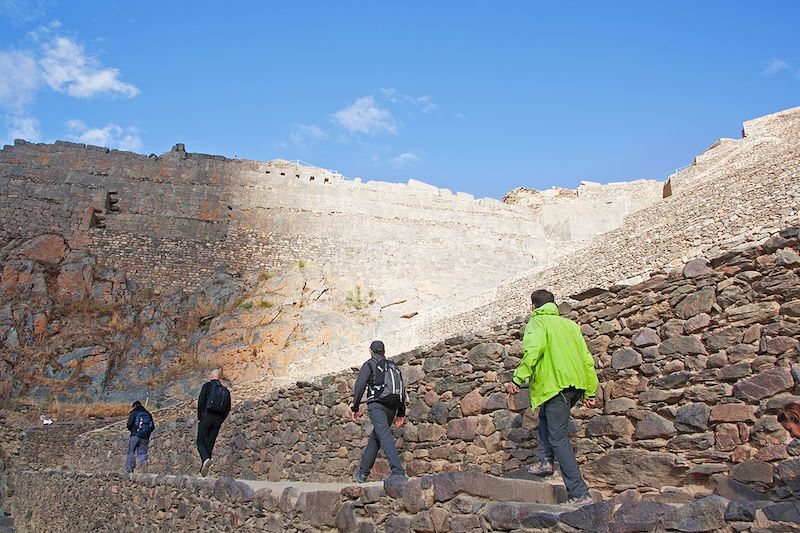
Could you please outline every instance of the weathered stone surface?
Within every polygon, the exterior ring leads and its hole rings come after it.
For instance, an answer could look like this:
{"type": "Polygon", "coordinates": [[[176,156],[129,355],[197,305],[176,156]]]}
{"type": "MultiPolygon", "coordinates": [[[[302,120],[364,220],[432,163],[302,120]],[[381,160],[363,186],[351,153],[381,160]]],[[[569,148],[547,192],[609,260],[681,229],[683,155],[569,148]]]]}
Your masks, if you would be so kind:
{"type": "Polygon", "coordinates": [[[770,464],[759,460],[750,460],[734,465],[731,469],[731,477],[736,480],[747,483],[750,482],[758,482],[768,484],[773,483],[773,469],[770,464]]]}
{"type": "Polygon", "coordinates": [[[634,437],[637,439],[648,439],[662,437],[670,437],[677,433],[674,423],[657,414],[652,412],[646,414],[644,418],[637,423],[634,437]]]}
{"type": "Polygon", "coordinates": [[[706,403],[690,403],[680,406],[676,412],[674,425],[677,430],[683,432],[705,431],[708,427],[708,423],[711,409],[706,403]]]}
{"type": "Polygon", "coordinates": [[[461,493],[499,501],[510,501],[549,504],[554,504],[564,499],[564,494],[554,486],[547,483],[519,479],[501,478],[475,471],[458,471],[438,474],[433,477],[434,497],[436,502],[447,501],[461,493]]]}
{"type": "Polygon", "coordinates": [[[25,242],[13,250],[8,254],[12,257],[16,256],[46,264],[56,264],[62,261],[67,247],[66,243],[61,235],[53,234],[45,234],[33,238],[25,242]]]}
{"type": "Polygon", "coordinates": [[[688,469],[675,463],[675,457],[671,454],[654,452],[632,449],[613,449],[597,460],[588,461],[583,468],[584,475],[588,480],[611,485],[623,484],[639,486],[660,487],[666,485],[673,485],[688,469]]]}
{"type": "Polygon", "coordinates": [[[564,523],[581,531],[590,531],[599,533],[609,531],[609,524],[614,506],[613,502],[599,502],[580,507],[574,511],[566,512],[560,515],[559,520],[564,523]]]}
{"type": "Polygon", "coordinates": [[[633,533],[653,531],[660,518],[665,514],[672,511],[674,507],[667,504],[656,502],[625,502],[617,509],[609,526],[610,531],[614,533],[633,533]]]}
{"type": "Polygon", "coordinates": [[[713,270],[710,266],[708,260],[704,258],[699,258],[688,261],[685,265],[682,272],[683,278],[695,278],[711,274],[713,270]]]}
{"type": "Polygon", "coordinates": [[[641,329],[632,337],[632,341],[635,346],[642,348],[659,344],[661,340],[657,333],[654,329],[645,327],[641,329]]]}
{"type": "Polygon", "coordinates": [[[729,422],[754,421],[756,408],[753,406],[736,403],[728,403],[713,406],[711,410],[709,418],[711,422],[729,422]]]}
{"type": "Polygon", "coordinates": [[[305,493],[305,504],[301,511],[308,519],[311,524],[316,527],[336,527],[336,516],[340,509],[340,496],[338,492],[334,491],[317,491],[313,492],[305,493]]]}
{"type": "Polygon", "coordinates": [[[635,367],[639,366],[642,362],[642,355],[638,352],[630,348],[623,348],[616,351],[612,354],[612,367],[617,370],[635,367]]]}
{"type": "Polygon", "coordinates": [[[686,319],[693,317],[701,313],[710,313],[716,301],[716,295],[713,287],[706,287],[694,293],[688,295],[674,308],[678,317],[686,319]]]}
{"type": "Polygon", "coordinates": [[[615,398],[605,402],[604,407],[604,413],[609,415],[613,414],[624,413],[631,409],[638,407],[636,401],[630,398],[615,398]]]}
{"type": "Polygon", "coordinates": [[[490,502],[483,507],[480,513],[495,530],[510,530],[522,528],[548,528],[556,525],[558,521],[558,516],[552,508],[536,504],[513,502],[490,502]]]}
{"type": "Polygon", "coordinates": [[[433,504],[433,480],[429,478],[411,478],[404,486],[402,492],[402,503],[406,510],[411,513],[418,513],[421,511],[429,509],[433,504]]]}
{"type": "Polygon", "coordinates": [[[659,352],[664,355],[679,354],[683,355],[698,354],[707,354],[706,350],[698,336],[694,335],[688,336],[676,336],[665,339],[659,346],[659,352]]]}
{"type": "Polygon", "coordinates": [[[767,506],[763,508],[764,515],[770,520],[777,522],[785,522],[791,524],[800,524],[800,501],[791,501],[789,502],[782,502],[767,506]]]}
{"type": "Polygon", "coordinates": [[[479,389],[476,389],[464,396],[460,403],[462,414],[465,416],[472,416],[481,413],[483,406],[484,398],[480,393],[479,389]]]}
{"type": "Polygon", "coordinates": [[[793,388],[794,384],[794,380],[789,369],[785,368],[774,368],[769,370],[762,372],[746,380],[739,382],[734,385],[734,395],[738,398],[748,401],[758,401],[762,399],[793,388]]]}
{"type": "Polygon", "coordinates": [[[749,325],[755,323],[766,323],[779,313],[780,306],[777,302],[771,301],[749,303],[736,306],[728,307],[726,312],[729,322],[732,326],[739,327],[749,325]]]}
{"type": "Polygon", "coordinates": [[[475,439],[478,420],[477,416],[471,416],[469,417],[452,420],[447,424],[447,437],[453,439],[471,441],[475,439]]]}
{"type": "Polygon", "coordinates": [[[678,509],[667,513],[662,517],[661,524],[667,528],[689,533],[698,532],[714,531],[725,526],[724,514],[728,503],[726,499],[713,495],[692,502],[678,509]]]}
{"type": "Polygon", "coordinates": [[[616,416],[604,415],[591,418],[588,423],[586,429],[587,436],[602,436],[604,435],[617,437],[622,436],[629,436],[633,434],[635,429],[632,423],[625,416],[616,416]]]}
{"type": "Polygon", "coordinates": [[[477,345],[468,352],[467,359],[473,366],[473,368],[481,370],[491,370],[497,368],[497,362],[502,359],[504,353],[504,349],[502,345],[497,343],[483,343],[477,345]]]}

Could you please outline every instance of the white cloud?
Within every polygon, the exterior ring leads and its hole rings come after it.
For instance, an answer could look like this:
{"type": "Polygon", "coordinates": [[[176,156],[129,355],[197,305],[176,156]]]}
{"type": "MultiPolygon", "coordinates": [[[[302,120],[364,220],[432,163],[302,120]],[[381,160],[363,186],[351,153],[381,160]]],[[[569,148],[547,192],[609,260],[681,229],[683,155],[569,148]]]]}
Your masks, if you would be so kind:
{"type": "Polygon", "coordinates": [[[398,155],[390,160],[391,164],[397,167],[406,166],[414,164],[422,161],[422,158],[416,154],[410,152],[406,152],[398,155]]]}
{"type": "Polygon", "coordinates": [[[19,113],[33,98],[42,80],[34,57],[31,53],[23,51],[10,51],[6,52],[0,51],[0,90],[0,106],[19,113]]]}
{"type": "Polygon", "coordinates": [[[140,151],[143,144],[137,128],[132,127],[123,128],[115,124],[108,124],[102,127],[97,127],[93,128],[86,125],[83,121],[74,119],[67,121],[66,126],[70,131],[69,138],[74,141],[89,144],[132,151],[140,151]]]}
{"type": "Polygon", "coordinates": [[[309,140],[323,139],[326,136],[324,131],[317,125],[309,125],[301,124],[293,126],[290,135],[291,142],[295,144],[302,144],[309,140]]]}
{"type": "Polygon", "coordinates": [[[791,68],[790,64],[785,61],[781,59],[775,58],[763,69],[762,73],[767,76],[770,76],[782,72],[780,71],[788,70],[791,68]]]}
{"type": "Polygon", "coordinates": [[[373,135],[385,132],[394,134],[397,133],[397,126],[390,112],[377,106],[373,96],[360,97],[356,99],[353,104],[338,111],[334,115],[334,119],[343,127],[349,131],[355,133],[363,133],[373,135]]]}
{"type": "Polygon", "coordinates": [[[45,14],[45,0],[0,0],[0,17],[5,18],[16,24],[21,24],[29,22],[45,14]]]}
{"type": "Polygon", "coordinates": [[[39,142],[40,138],[40,131],[38,119],[32,117],[14,116],[8,116],[6,120],[7,133],[6,136],[10,143],[15,139],[23,139],[32,142],[39,142]]]}
{"type": "Polygon", "coordinates": [[[428,113],[439,108],[433,101],[430,96],[421,96],[417,97],[408,95],[394,88],[384,88],[380,91],[389,102],[396,103],[408,104],[419,107],[423,113],[428,113]]]}
{"type": "Polygon", "coordinates": [[[42,45],[43,56],[39,61],[43,77],[48,86],[57,91],[64,92],[73,97],[88,98],[101,94],[108,94],[119,95],[130,98],[139,94],[139,89],[134,85],[119,80],[120,71],[114,68],[103,67],[97,59],[85,54],[83,47],[69,38],[58,36],[42,45]]]}

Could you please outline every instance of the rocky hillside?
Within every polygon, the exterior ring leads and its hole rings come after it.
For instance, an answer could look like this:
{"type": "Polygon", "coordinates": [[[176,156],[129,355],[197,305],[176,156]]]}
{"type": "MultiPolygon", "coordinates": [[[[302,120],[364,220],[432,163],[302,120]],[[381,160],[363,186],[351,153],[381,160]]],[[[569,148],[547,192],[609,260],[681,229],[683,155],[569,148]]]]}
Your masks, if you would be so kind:
{"type": "Polygon", "coordinates": [[[191,293],[176,290],[161,294],[128,279],[124,272],[98,265],[95,257],[83,250],[71,250],[60,235],[44,235],[22,242],[13,241],[0,252],[2,265],[0,319],[0,399],[27,398],[42,402],[89,402],[128,403],[133,399],[149,399],[157,404],[192,397],[209,368],[223,366],[229,379],[237,383],[266,382],[285,373],[289,364],[303,358],[323,357],[326,350],[353,343],[373,319],[369,292],[354,291],[349,299],[335,300],[322,273],[316,268],[300,264],[280,272],[263,272],[243,280],[220,271],[191,293]]]}

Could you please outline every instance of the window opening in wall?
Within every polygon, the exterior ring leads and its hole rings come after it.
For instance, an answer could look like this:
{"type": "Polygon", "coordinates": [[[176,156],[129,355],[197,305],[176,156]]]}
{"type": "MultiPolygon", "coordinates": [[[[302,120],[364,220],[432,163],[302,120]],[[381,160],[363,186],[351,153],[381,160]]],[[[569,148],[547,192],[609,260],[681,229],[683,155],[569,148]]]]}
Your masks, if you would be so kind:
{"type": "Polygon", "coordinates": [[[295,176],[296,178],[300,178],[300,174],[296,174],[295,176]]]}
{"type": "Polygon", "coordinates": [[[106,227],[105,222],[105,217],[96,208],[92,208],[92,215],[91,213],[89,228],[95,228],[102,229],[106,227]]]}
{"type": "Polygon", "coordinates": [[[315,181],[315,177],[314,176],[310,176],[310,181],[315,181]]]}
{"type": "Polygon", "coordinates": [[[281,172],[280,174],[281,176],[285,176],[286,175],[285,172],[281,172]]]}
{"type": "Polygon", "coordinates": [[[272,172],[269,170],[265,170],[266,175],[267,174],[269,174],[272,172]]]}
{"type": "Polygon", "coordinates": [[[329,183],[329,178],[327,177],[324,178],[324,183],[329,183]]]}

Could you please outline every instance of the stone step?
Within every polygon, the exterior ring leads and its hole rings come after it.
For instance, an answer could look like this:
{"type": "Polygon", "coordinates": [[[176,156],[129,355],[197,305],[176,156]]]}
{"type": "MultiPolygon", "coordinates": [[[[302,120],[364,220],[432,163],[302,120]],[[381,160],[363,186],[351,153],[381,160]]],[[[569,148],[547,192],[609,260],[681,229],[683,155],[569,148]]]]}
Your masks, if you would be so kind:
{"type": "Polygon", "coordinates": [[[14,533],[14,521],[11,516],[7,516],[3,514],[0,514],[0,533],[14,533]]]}

